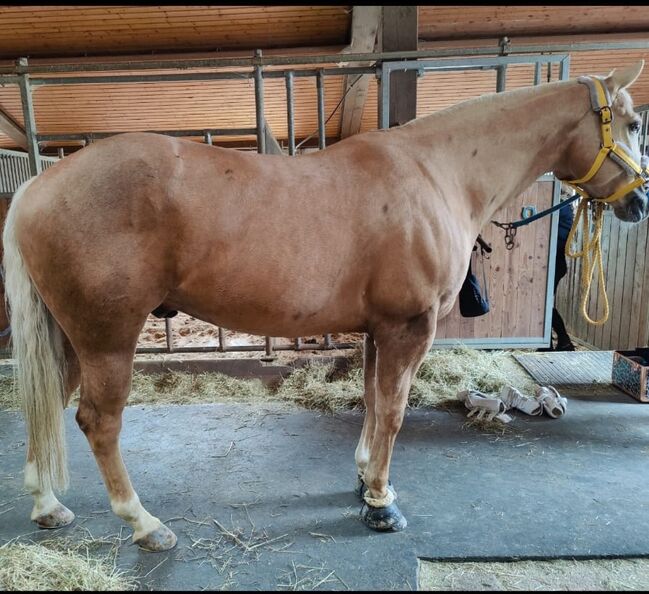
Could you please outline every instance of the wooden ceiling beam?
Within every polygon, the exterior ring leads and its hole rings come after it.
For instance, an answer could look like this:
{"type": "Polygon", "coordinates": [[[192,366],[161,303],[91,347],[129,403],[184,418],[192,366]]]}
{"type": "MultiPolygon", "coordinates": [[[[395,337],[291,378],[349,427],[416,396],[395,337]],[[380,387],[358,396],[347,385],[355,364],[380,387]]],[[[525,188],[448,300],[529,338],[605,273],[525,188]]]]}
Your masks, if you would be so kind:
{"type": "Polygon", "coordinates": [[[27,147],[27,138],[24,129],[7,113],[0,107],[0,131],[9,137],[20,147],[26,149],[27,147]]]}
{"type": "MultiPolygon", "coordinates": [[[[345,83],[345,97],[342,110],[340,137],[344,138],[360,132],[362,116],[368,89],[370,75],[347,75],[345,83]]],[[[365,53],[374,51],[378,31],[381,20],[381,6],[353,6],[351,33],[351,44],[340,53],[365,53]]],[[[359,66],[367,66],[371,63],[367,62],[355,64],[359,66]]]]}

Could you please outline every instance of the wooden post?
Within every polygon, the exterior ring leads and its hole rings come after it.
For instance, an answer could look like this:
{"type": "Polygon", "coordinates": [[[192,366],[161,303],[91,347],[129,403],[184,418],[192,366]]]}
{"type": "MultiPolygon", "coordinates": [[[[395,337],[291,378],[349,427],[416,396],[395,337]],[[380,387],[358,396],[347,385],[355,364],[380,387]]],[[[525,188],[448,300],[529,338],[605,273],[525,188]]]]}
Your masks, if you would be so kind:
{"type": "MultiPolygon", "coordinates": [[[[341,139],[359,133],[370,79],[370,75],[346,75],[345,80],[345,96],[342,108],[340,133],[341,139]]],[[[382,14],[382,6],[361,6],[353,6],[351,30],[351,43],[342,53],[366,53],[374,51],[382,14]]],[[[355,63],[356,66],[369,66],[372,62],[355,63]]]]}
{"type": "MultiPolygon", "coordinates": [[[[29,79],[29,75],[23,73],[20,77],[19,83],[23,113],[29,161],[30,174],[34,176],[38,175],[42,169],[38,144],[36,138],[37,134],[36,127],[31,86],[29,79]]],[[[18,66],[27,67],[27,58],[19,58],[16,62],[18,66]]]]}
{"type": "MultiPolygon", "coordinates": [[[[381,37],[382,51],[410,51],[418,49],[418,31],[417,6],[383,6],[382,16],[381,37]]],[[[389,123],[390,127],[403,124],[416,118],[417,80],[417,71],[408,71],[406,72],[392,72],[390,76],[390,92],[389,123]]]]}

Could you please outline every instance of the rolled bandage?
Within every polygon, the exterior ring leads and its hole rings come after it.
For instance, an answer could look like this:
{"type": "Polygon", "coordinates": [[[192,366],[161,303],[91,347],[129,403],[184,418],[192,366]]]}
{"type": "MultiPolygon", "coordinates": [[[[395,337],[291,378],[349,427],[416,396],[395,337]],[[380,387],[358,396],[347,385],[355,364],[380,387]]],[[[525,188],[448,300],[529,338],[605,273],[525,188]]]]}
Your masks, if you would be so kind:
{"type": "Polygon", "coordinates": [[[371,497],[369,487],[364,494],[364,500],[369,506],[378,508],[385,507],[389,506],[396,498],[396,493],[388,487],[387,492],[385,497],[379,499],[371,497]]]}

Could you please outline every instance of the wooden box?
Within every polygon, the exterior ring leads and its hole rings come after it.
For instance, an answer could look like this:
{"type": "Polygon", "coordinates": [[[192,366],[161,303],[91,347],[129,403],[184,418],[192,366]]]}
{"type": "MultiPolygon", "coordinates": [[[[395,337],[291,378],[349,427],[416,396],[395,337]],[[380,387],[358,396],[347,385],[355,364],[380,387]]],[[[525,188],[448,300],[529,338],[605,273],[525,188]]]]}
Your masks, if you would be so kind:
{"type": "Polygon", "coordinates": [[[649,391],[648,387],[649,375],[649,348],[639,348],[629,351],[614,351],[613,357],[612,376],[612,383],[641,402],[649,402],[649,391]]]}

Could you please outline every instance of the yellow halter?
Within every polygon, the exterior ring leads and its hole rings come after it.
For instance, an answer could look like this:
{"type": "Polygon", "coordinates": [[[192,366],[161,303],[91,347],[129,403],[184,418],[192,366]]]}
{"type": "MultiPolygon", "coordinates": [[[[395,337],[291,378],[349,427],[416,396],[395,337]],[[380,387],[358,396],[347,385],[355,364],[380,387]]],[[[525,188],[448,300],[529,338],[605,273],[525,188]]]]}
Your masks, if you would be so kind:
{"type": "Polygon", "coordinates": [[[604,204],[615,202],[649,181],[649,167],[644,168],[634,160],[629,149],[620,143],[614,141],[612,135],[612,126],[613,116],[610,96],[601,79],[588,77],[578,77],[578,82],[588,86],[593,110],[600,116],[602,139],[601,147],[590,170],[582,178],[562,181],[576,190],[581,197],[575,218],[567,239],[565,251],[566,256],[572,258],[582,257],[581,282],[581,311],[588,323],[596,325],[605,324],[609,315],[609,306],[605,283],[601,249],[601,238],[604,204]],[[580,186],[593,178],[601,167],[606,157],[610,157],[620,166],[634,175],[634,179],[606,198],[594,198],[580,186]],[[604,310],[602,317],[598,320],[591,319],[587,312],[587,304],[589,299],[595,265],[598,266],[599,291],[603,298],[604,310]],[[582,250],[575,252],[570,251],[580,219],[582,223],[582,250]],[[592,237],[590,236],[589,205],[591,201],[595,203],[592,215],[594,227],[592,237]]]}

